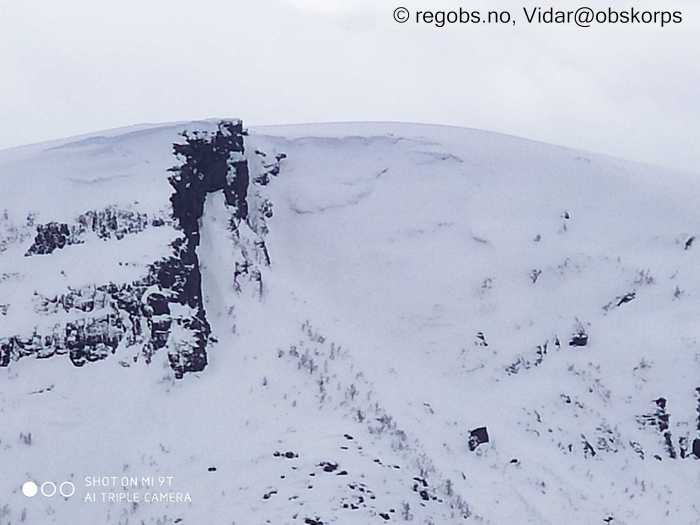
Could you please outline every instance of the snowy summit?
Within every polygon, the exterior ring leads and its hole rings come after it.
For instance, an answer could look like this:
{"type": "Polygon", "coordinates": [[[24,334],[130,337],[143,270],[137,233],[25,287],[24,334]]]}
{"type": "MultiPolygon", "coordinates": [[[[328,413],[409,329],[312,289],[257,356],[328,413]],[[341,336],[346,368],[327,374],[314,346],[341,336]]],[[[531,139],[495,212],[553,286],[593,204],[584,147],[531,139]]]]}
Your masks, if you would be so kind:
{"type": "Polygon", "coordinates": [[[423,125],[367,123],[246,128],[239,119],[132,127],[0,152],[0,525],[176,525],[366,525],[375,523],[458,524],[700,524],[700,343],[697,317],[700,304],[699,187],[690,177],[663,169],[483,131],[423,125]]]}

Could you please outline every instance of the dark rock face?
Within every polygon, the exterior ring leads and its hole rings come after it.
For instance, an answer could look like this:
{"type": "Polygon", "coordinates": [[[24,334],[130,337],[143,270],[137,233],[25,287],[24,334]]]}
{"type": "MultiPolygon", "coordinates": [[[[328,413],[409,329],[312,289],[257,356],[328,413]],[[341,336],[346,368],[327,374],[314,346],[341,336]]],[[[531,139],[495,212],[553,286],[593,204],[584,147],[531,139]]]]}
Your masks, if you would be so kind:
{"type": "MultiPolygon", "coordinates": [[[[663,445],[667,456],[671,459],[685,459],[693,456],[700,460],[700,424],[700,387],[695,391],[698,402],[697,413],[698,413],[696,437],[694,438],[686,433],[677,438],[677,442],[678,448],[676,449],[672,432],[671,415],[668,411],[668,402],[666,398],[660,397],[654,400],[655,410],[651,413],[644,414],[635,418],[641,427],[652,427],[660,434],[663,439],[663,445]]],[[[675,425],[676,432],[683,431],[681,426],[675,425]]],[[[655,455],[657,459],[661,460],[661,456],[655,455]]],[[[645,456],[641,454],[642,459],[645,456]]]]}
{"type": "Polygon", "coordinates": [[[264,186],[269,184],[271,176],[275,177],[279,175],[281,167],[281,161],[287,158],[286,154],[282,153],[276,154],[272,160],[269,159],[267,153],[257,150],[254,153],[261,158],[263,162],[262,164],[264,169],[260,174],[255,177],[254,182],[259,185],[264,186]]]}
{"type": "Polygon", "coordinates": [[[166,221],[161,217],[150,217],[146,214],[138,211],[111,206],[101,210],[90,210],[80,215],[74,224],[52,222],[37,225],[34,241],[24,256],[49,254],[66,246],[84,243],[84,237],[87,232],[94,232],[99,238],[106,240],[114,238],[121,239],[128,235],[139,233],[150,227],[157,227],[165,225],[166,221]]]}
{"type": "Polygon", "coordinates": [[[670,428],[670,415],[667,411],[667,400],[662,397],[655,400],[656,410],[651,414],[647,414],[637,417],[637,422],[642,426],[648,426],[655,427],[663,437],[665,449],[667,454],[672,460],[678,457],[673,444],[672,434],[670,428]]]}
{"type": "Polygon", "coordinates": [[[636,293],[634,292],[630,292],[621,297],[617,300],[617,305],[615,306],[622,306],[622,305],[632,301],[636,297],[636,293]]]}
{"type": "Polygon", "coordinates": [[[574,347],[584,347],[588,345],[589,339],[589,335],[583,322],[577,320],[575,329],[569,341],[569,346],[574,347]]]}
{"type": "Polygon", "coordinates": [[[10,361],[32,355],[38,358],[46,358],[67,353],[75,366],[82,366],[87,362],[97,361],[114,352],[127,333],[128,320],[119,315],[119,311],[111,303],[112,297],[105,287],[80,290],[71,290],[67,293],[53,298],[38,296],[35,302],[35,310],[40,313],[48,314],[60,311],[91,314],[62,324],[56,324],[53,328],[41,333],[36,331],[28,336],[14,336],[7,338],[0,338],[0,366],[8,366],[10,361]]]}
{"type": "Polygon", "coordinates": [[[636,291],[632,291],[620,296],[616,297],[616,298],[608,303],[604,307],[603,305],[603,310],[607,312],[614,308],[618,308],[625,304],[632,302],[636,297],[636,291]]]}
{"type": "Polygon", "coordinates": [[[487,427],[478,427],[478,428],[471,430],[468,441],[468,446],[470,451],[474,451],[481,444],[489,442],[489,437],[487,427]]]}
{"type": "Polygon", "coordinates": [[[235,175],[228,181],[224,188],[227,204],[234,206],[235,210],[234,216],[238,219],[246,219],[248,216],[248,207],[246,199],[249,182],[249,175],[247,162],[243,161],[237,161],[232,163],[235,175]]]}
{"type": "Polygon", "coordinates": [[[197,250],[199,243],[199,220],[203,213],[206,193],[224,190],[227,204],[234,206],[236,218],[243,219],[247,217],[248,211],[246,199],[249,181],[247,163],[243,156],[244,152],[243,130],[242,121],[232,122],[221,121],[215,134],[197,132],[193,134],[183,133],[185,143],[173,145],[174,154],[183,159],[183,164],[171,169],[169,180],[174,189],[171,199],[174,218],[186,237],[173,244],[174,256],[166,261],[158,270],[158,282],[161,288],[171,290],[173,299],[189,307],[196,313],[183,321],[181,327],[194,334],[194,342],[180,348],[178,352],[169,353],[169,361],[177,377],[181,378],[184,373],[203,370],[207,364],[206,346],[211,331],[202,299],[201,280],[197,250]]]}
{"type": "Polygon", "coordinates": [[[77,238],[76,232],[71,229],[68,224],[62,223],[51,222],[46,224],[37,226],[37,233],[33,244],[25,255],[31,255],[48,254],[57,249],[61,249],[70,244],[76,244],[80,242],[77,238]]]}
{"type": "Polygon", "coordinates": [[[171,323],[170,311],[166,297],[175,292],[158,286],[157,274],[165,265],[164,261],[150,266],[148,275],[139,281],[121,284],[112,283],[78,289],[69,288],[68,292],[50,298],[36,293],[34,301],[34,311],[41,315],[50,315],[63,312],[71,314],[75,319],[64,324],[58,323],[51,329],[44,332],[35,331],[29,336],[0,337],[0,366],[7,366],[12,360],[31,355],[42,359],[58,355],[68,354],[73,364],[77,366],[103,359],[116,352],[118,346],[129,347],[140,345],[147,362],[154,351],[166,345],[171,323]]]}
{"type": "Polygon", "coordinates": [[[584,332],[580,332],[573,335],[569,342],[569,346],[579,347],[583,347],[587,346],[588,342],[588,335],[584,332]]]}
{"type": "Polygon", "coordinates": [[[698,459],[700,459],[700,439],[697,438],[693,440],[692,447],[692,452],[694,456],[698,459]]]}
{"type": "Polygon", "coordinates": [[[185,144],[174,144],[173,149],[175,155],[182,158],[184,162],[179,166],[169,169],[174,174],[168,179],[175,190],[171,198],[174,216],[187,236],[198,235],[197,220],[202,216],[205,197],[207,193],[223,190],[228,204],[236,208],[235,216],[240,219],[245,219],[248,214],[246,197],[248,189],[249,179],[247,162],[244,158],[243,126],[241,121],[231,122],[221,121],[215,134],[205,132],[183,133],[185,144]]]}

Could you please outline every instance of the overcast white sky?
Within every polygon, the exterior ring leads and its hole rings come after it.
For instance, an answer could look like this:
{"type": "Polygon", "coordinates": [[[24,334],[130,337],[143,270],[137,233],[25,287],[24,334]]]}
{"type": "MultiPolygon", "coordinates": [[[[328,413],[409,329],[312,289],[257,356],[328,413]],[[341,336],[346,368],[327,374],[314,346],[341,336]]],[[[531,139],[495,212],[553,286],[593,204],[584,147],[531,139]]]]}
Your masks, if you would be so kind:
{"type": "Polygon", "coordinates": [[[700,3],[696,0],[558,1],[555,6],[629,7],[684,10],[684,23],[667,27],[616,26],[592,28],[525,26],[521,6],[550,5],[535,0],[443,1],[427,0],[124,0],[115,3],[96,0],[0,0],[0,148],[130,124],[227,116],[242,116],[248,125],[349,120],[393,120],[451,124],[491,130],[700,172],[700,3]],[[412,9],[467,8],[511,9],[521,22],[516,28],[484,26],[421,27],[393,22],[392,12],[399,4],[412,9]]]}

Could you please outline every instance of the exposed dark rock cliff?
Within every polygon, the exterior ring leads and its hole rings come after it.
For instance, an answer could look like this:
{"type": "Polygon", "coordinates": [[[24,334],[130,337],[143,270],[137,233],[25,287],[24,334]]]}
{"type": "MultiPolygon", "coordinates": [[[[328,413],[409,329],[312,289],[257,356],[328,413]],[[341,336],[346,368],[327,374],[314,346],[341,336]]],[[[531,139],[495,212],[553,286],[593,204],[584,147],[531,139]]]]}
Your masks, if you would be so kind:
{"type": "Polygon", "coordinates": [[[90,210],[80,215],[73,224],[52,222],[37,225],[33,244],[27,251],[25,256],[50,254],[57,249],[61,249],[66,246],[84,243],[87,232],[94,232],[102,240],[121,239],[128,235],[140,233],[150,227],[159,227],[165,225],[168,220],[166,217],[156,216],[151,217],[147,214],[133,209],[124,209],[114,206],[110,206],[101,210],[90,210]]]}
{"type": "MultiPolygon", "coordinates": [[[[199,242],[199,221],[203,213],[206,193],[223,190],[226,202],[232,209],[232,222],[235,226],[248,219],[249,170],[244,154],[244,129],[241,121],[223,121],[215,133],[201,132],[183,133],[184,143],[173,144],[173,151],[183,162],[170,170],[172,217],[151,217],[141,212],[113,207],[85,212],[72,224],[52,222],[38,226],[34,242],[25,255],[49,254],[68,245],[83,243],[86,232],[93,232],[103,239],[120,239],[126,235],[139,233],[149,227],[171,224],[183,233],[170,244],[171,255],[152,263],[144,277],[132,282],[98,284],[81,289],[69,289],[60,295],[47,297],[35,292],[34,309],[41,315],[70,314],[69,321],[59,321],[50,329],[35,329],[32,334],[16,335],[0,334],[0,366],[8,366],[11,361],[32,355],[40,359],[67,353],[75,367],[102,359],[122,349],[135,348],[123,365],[142,358],[148,362],[156,351],[167,347],[169,363],[178,379],[186,373],[203,370],[207,364],[207,345],[211,331],[202,299],[202,286],[197,249],[199,242]]],[[[272,215],[271,202],[262,199],[254,209],[261,218],[256,224],[267,231],[263,219],[272,215]]],[[[269,263],[269,254],[260,236],[253,245],[269,263]]]]}
{"type": "Polygon", "coordinates": [[[206,348],[210,329],[202,299],[201,278],[197,249],[200,240],[199,223],[203,213],[206,193],[224,190],[227,204],[233,206],[237,219],[245,219],[249,213],[246,199],[249,181],[247,163],[244,156],[243,126],[241,121],[232,122],[221,121],[215,133],[197,132],[191,134],[183,132],[184,144],[174,144],[173,149],[175,155],[183,159],[182,164],[169,170],[173,173],[169,180],[174,189],[171,199],[173,216],[186,237],[173,244],[174,256],[163,263],[158,273],[159,287],[173,291],[169,297],[181,304],[189,306],[194,313],[191,317],[181,320],[181,327],[190,331],[193,336],[188,345],[180,345],[177,352],[169,354],[170,363],[178,378],[187,372],[203,370],[207,364],[206,348]]]}

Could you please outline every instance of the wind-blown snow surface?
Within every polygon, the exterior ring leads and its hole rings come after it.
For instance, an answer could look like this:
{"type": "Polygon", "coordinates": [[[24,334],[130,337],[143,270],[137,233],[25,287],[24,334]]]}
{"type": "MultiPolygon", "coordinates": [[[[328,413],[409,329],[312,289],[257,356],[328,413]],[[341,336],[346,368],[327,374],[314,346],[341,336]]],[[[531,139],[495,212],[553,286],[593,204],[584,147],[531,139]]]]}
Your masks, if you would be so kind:
{"type": "MultiPolygon", "coordinates": [[[[252,164],[255,150],[287,154],[279,175],[263,190],[275,206],[266,243],[273,263],[264,272],[263,296],[233,290],[234,245],[221,193],[207,196],[199,248],[205,305],[213,336],[206,370],[175,380],[161,351],[149,365],[127,366],[118,355],[78,368],[63,356],[20,360],[0,369],[0,524],[343,524],[400,523],[591,524],[700,523],[700,464],[691,451],[698,434],[700,248],[691,241],[700,226],[699,190],[689,176],[496,134],[454,128],[387,124],[351,124],[259,128],[246,137],[246,153],[252,164]],[[86,487],[87,476],[172,477],[172,485],[162,488],[86,487]],[[73,497],[23,497],[20,487],[26,481],[73,481],[78,489],[73,497]],[[486,425],[491,441],[469,451],[469,430],[486,425]],[[184,501],[144,502],[148,491],[184,493],[184,501]],[[102,502],[100,492],[136,493],[140,501],[102,502]],[[586,346],[568,345],[579,327],[589,336],[586,346]]],[[[0,213],[6,210],[0,233],[0,336],[42,323],[32,308],[32,293],[55,294],[70,287],[137,278],[145,265],[165,252],[173,231],[170,225],[104,241],[95,236],[50,254],[24,257],[36,234],[25,219],[33,211],[36,222],[69,221],[88,210],[116,206],[158,216],[169,213],[167,169],[175,163],[170,146],[182,129],[213,129],[209,122],[112,131],[100,135],[0,152],[0,213]]]]}

